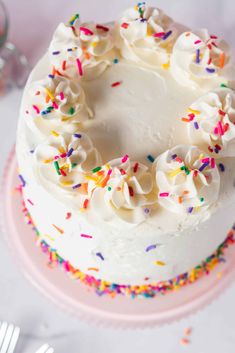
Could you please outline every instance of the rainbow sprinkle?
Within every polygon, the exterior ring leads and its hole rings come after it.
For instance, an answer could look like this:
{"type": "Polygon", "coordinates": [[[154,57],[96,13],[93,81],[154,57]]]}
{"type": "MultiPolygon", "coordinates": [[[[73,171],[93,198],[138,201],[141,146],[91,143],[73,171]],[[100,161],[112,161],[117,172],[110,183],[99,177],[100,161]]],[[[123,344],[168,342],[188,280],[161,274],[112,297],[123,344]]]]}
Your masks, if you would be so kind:
{"type": "MultiPolygon", "coordinates": [[[[78,280],[83,284],[91,288],[93,288],[98,296],[107,295],[113,298],[118,295],[126,296],[133,299],[138,297],[151,298],[161,295],[165,295],[169,293],[191,284],[203,277],[209,275],[210,273],[217,265],[226,262],[224,257],[226,249],[235,243],[235,226],[229,231],[225,240],[215,251],[212,255],[207,257],[203,262],[188,272],[179,275],[170,280],[161,282],[141,285],[122,285],[108,282],[104,280],[97,279],[94,277],[86,274],[75,268],[66,260],[57,254],[55,250],[47,244],[45,240],[42,239],[40,234],[36,227],[28,210],[23,201],[23,208],[22,210],[27,224],[31,226],[38,239],[37,243],[41,248],[44,253],[49,257],[49,264],[52,268],[57,265],[62,267],[66,272],[70,274],[73,279],[78,280]]],[[[81,233],[81,237],[88,238],[92,238],[92,236],[81,233]]]]}
{"type": "Polygon", "coordinates": [[[25,187],[26,186],[26,182],[22,175],[20,173],[18,176],[21,181],[22,182],[21,187],[25,187]]]}
{"type": "Polygon", "coordinates": [[[153,163],[155,159],[154,158],[152,155],[148,155],[147,158],[151,163],[153,163]]]}

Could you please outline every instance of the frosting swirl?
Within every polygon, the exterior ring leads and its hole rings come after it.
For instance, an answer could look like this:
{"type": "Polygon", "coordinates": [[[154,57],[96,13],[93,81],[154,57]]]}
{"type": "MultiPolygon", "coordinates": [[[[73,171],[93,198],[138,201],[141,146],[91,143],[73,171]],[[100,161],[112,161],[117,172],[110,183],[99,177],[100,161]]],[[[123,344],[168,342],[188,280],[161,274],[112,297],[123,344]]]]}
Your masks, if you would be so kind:
{"type": "Polygon", "coordinates": [[[83,185],[85,174],[101,162],[100,156],[98,152],[94,147],[89,137],[83,133],[77,132],[73,134],[64,133],[57,136],[52,136],[43,143],[37,146],[34,153],[35,168],[34,168],[36,176],[45,185],[50,189],[52,185],[57,186],[60,190],[63,189],[68,193],[74,194],[74,192],[84,190],[83,185]]]}
{"type": "Polygon", "coordinates": [[[88,115],[92,116],[92,112],[87,106],[84,92],[79,83],[76,83],[64,77],[56,76],[53,78],[48,77],[39,81],[33,82],[28,89],[29,103],[26,107],[26,121],[31,128],[47,135],[52,131],[50,130],[64,131],[68,130],[76,131],[77,128],[76,123],[80,123],[88,118],[88,115]]]}
{"type": "Polygon", "coordinates": [[[147,167],[137,162],[130,161],[128,155],[121,158],[115,159],[98,168],[96,172],[89,176],[88,188],[88,192],[90,196],[90,206],[103,220],[110,221],[116,216],[126,222],[136,224],[142,222],[147,216],[150,210],[145,206],[153,204],[156,199],[153,193],[153,185],[152,176],[147,167]]]}
{"type": "Polygon", "coordinates": [[[194,33],[192,32],[185,32],[179,36],[175,43],[171,57],[170,64],[171,72],[174,77],[181,85],[195,88],[199,87],[206,89],[216,88],[222,83],[228,82],[229,78],[234,77],[234,71],[231,64],[231,60],[227,43],[213,35],[210,36],[207,29],[202,29],[194,33]]]}
{"type": "Polygon", "coordinates": [[[112,29],[106,26],[96,24],[92,22],[80,24],[79,18],[74,19],[67,24],[61,23],[57,28],[55,32],[49,48],[50,61],[56,70],[56,72],[72,78],[84,76],[87,79],[91,79],[100,75],[107,67],[110,63],[109,54],[113,47],[112,29]]]}
{"type": "Polygon", "coordinates": [[[155,67],[162,65],[167,65],[169,61],[169,57],[177,32],[176,27],[172,19],[163,13],[163,11],[157,8],[149,7],[145,6],[145,3],[139,3],[138,6],[127,10],[123,15],[116,27],[117,37],[117,44],[120,49],[123,56],[127,59],[135,61],[141,61],[148,65],[155,67]]]}
{"type": "Polygon", "coordinates": [[[182,118],[182,120],[188,123],[188,129],[189,135],[193,142],[205,150],[209,150],[209,152],[219,157],[235,157],[235,93],[230,89],[222,88],[211,92],[210,92],[201,97],[190,106],[187,118],[182,118]]]}
{"type": "Polygon", "coordinates": [[[159,204],[170,211],[177,213],[197,213],[206,209],[214,204],[218,197],[220,182],[220,176],[214,159],[204,154],[196,147],[183,145],[179,145],[167,151],[160,155],[156,161],[154,166],[156,173],[156,181],[158,189],[159,204]]]}

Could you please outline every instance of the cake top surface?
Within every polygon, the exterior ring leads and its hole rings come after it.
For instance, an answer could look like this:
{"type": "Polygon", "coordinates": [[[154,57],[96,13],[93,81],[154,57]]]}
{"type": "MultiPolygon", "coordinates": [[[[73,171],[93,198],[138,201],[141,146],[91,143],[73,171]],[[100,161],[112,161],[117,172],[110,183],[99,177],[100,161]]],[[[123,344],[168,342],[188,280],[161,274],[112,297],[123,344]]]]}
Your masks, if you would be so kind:
{"type": "Polygon", "coordinates": [[[32,170],[39,183],[61,201],[81,211],[82,217],[117,226],[147,224],[158,224],[162,231],[170,214],[172,221],[166,228],[179,229],[183,223],[186,228],[206,220],[232,189],[232,182],[235,151],[235,95],[233,89],[233,66],[228,45],[214,35],[210,35],[207,30],[192,31],[176,23],[161,10],[140,4],[124,12],[120,19],[110,24],[82,23],[78,15],[73,16],[67,24],[61,24],[57,27],[47,53],[33,71],[26,87],[22,104],[22,113],[27,131],[27,144],[32,152],[32,170]],[[223,173],[226,164],[228,173],[223,173]]]}

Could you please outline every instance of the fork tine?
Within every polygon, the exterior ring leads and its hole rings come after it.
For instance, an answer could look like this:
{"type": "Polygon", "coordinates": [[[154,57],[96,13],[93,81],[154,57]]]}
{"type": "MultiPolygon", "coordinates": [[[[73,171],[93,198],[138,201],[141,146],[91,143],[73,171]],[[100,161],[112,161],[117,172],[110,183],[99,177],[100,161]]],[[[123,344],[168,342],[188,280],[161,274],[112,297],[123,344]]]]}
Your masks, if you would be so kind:
{"type": "Polygon", "coordinates": [[[12,334],[14,330],[14,325],[10,324],[11,325],[8,325],[5,335],[2,346],[0,352],[1,353],[6,353],[8,349],[12,336],[12,334]]]}
{"type": "Polygon", "coordinates": [[[8,348],[8,349],[7,353],[13,353],[15,349],[19,336],[20,332],[20,328],[19,327],[15,327],[13,332],[10,344],[8,348]]]}
{"type": "Polygon", "coordinates": [[[3,322],[1,325],[0,330],[0,347],[1,347],[4,340],[8,325],[7,322],[3,322]]]}

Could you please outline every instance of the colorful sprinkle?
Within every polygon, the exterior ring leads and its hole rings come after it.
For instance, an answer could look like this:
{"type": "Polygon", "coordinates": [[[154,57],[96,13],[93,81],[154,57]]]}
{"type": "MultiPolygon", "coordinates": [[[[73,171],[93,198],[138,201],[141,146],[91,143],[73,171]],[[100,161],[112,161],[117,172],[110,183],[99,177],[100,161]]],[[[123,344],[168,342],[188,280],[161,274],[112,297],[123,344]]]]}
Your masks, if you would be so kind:
{"type": "Polygon", "coordinates": [[[85,27],[80,27],[80,31],[84,33],[86,35],[91,36],[89,35],[94,35],[94,33],[89,29],[85,27]]]}
{"type": "Polygon", "coordinates": [[[118,64],[119,62],[119,61],[116,57],[113,61],[114,64],[118,64]]]}
{"type": "Polygon", "coordinates": [[[64,231],[60,228],[54,224],[51,225],[61,234],[64,234],[64,231]]]}
{"type": "Polygon", "coordinates": [[[162,38],[162,40],[164,40],[168,39],[168,37],[172,34],[172,30],[169,30],[167,33],[166,32],[162,38]]]}
{"type": "Polygon", "coordinates": [[[165,266],[166,265],[165,262],[161,261],[157,260],[159,261],[155,261],[154,263],[159,266],[165,266]]]}
{"type": "Polygon", "coordinates": [[[138,170],[139,165],[138,162],[136,162],[133,168],[133,172],[136,173],[138,170]]]}
{"type": "Polygon", "coordinates": [[[209,73],[214,73],[215,71],[215,69],[211,68],[206,68],[206,71],[209,73]]]}
{"type": "Polygon", "coordinates": [[[194,125],[195,129],[199,129],[199,126],[197,122],[194,122],[194,125]]]}
{"type": "Polygon", "coordinates": [[[222,69],[224,67],[225,63],[225,53],[223,53],[225,52],[221,53],[220,58],[219,67],[222,69]]]}
{"type": "Polygon", "coordinates": [[[40,109],[35,105],[32,106],[34,110],[35,110],[37,114],[40,114],[40,109]]]}
{"type": "Polygon", "coordinates": [[[58,175],[61,175],[60,166],[59,168],[59,163],[56,161],[54,161],[54,166],[58,175]]]}
{"type": "Polygon", "coordinates": [[[60,53],[60,51],[56,51],[52,52],[52,55],[59,55],[60,53]]]}
{"type": "Polygon", "coordinates": [[[89,199],[85,199],[83,205],[83,209],[86,209],[88,207],[89,199]]]}
{"type": "Polygon", "coordinates": [[[93,267],[91,267],[86,270],[90,271],[94,271],[98,272],[99,270],[100,269],[93,267]]]}
{"type": "Polygon", "coordinates": [[[152,155],[148,155],[147,158],[151,163],[153,163],[155,159],[154,158],[152,155]]]}
{"type": "Polygon", "coordinates": [[[225,171],[225,167],[223,163],[219,163],[219,167],[221,172],[224,172],[225,171]]]}
{"type": "Polygon", "coordinates": [[[209,161],[204,163],[203,163],[199,169],[200,173],[201,172],[209,165],[209,161]]]}
{"type": "Polygon", "coordinates": [[[180,341],[181,345],[187,345],[191,342],[186,338],[182,338],[180,341]]]}
{"type": "Polygon", "coordinates": [[[76,112],[75,111],[74,107],[70,107],[69,112],[68,110],[68,114],[72,115],[76,112]]]}
{"type": "Polygon", "coordinates": [[[193,207],[189,207],[188,209],[188,213],[192,213],[193,209],[193,207]]]}
{"type": "Polygon", "coordinates": [[[106,26],[101,25],[97,24],[96,27],[96,29],[99,29],[104,31],[107,32],[109,31],[109,28],[106,26]]]}
{"type": "Polygon", "coordinates": [[[122,28],[127,29],[129,26],[129,24],[127,23],[122,23],[121,26],[122,28]]]}
{"type": "Polygon", "coordinates": [[[189,107],[188,110],[190,112],[196,115],[202,114],[201,113],[201,112],[197,110],[193,109],[189,107]]]}
{"type": "Polygon", "coordinates": [[[105,260],[103,256],[100,252],[97,252],[96,255],[97,256],[103,261],[105,260]]]}
{"type": "Polygon", "coordinates": [[[111,87],[115,87],[119,86],[122,82],[123,81],[117,81],[113,83],[112,82],[111,87]]]}
{"type": "Polygon", "coordinates": [[[134,191],[132,187],[130,186],[128,186],[129,193],[132,198],[134,195],[134,191]]]}
{"type": "Polygon", "coordinates": [[[72,215],[72,213],[71,212],[67,212],[66,216],[66,220],[70,219],[72,215]]]}
{"type": "Polygon", "coordinates": [[[21,187],[25,187],[26,186],[26,182],[22,175],[20,173],[18,176],[22,183],[21,187]]]}
{"type": "Polygon", "coordinates": [[[165,34],[165,32],[157,32],[159,33],[155,33],[154,32],[153,37],[158,38],[163,37],[165,34]]]}
{"type": "Polygon", "coordinates": [[[159,193],[159,197],[168,197],[169,196],[169,192],[161,192],[163,193],[159,193]]]}
{"type": "Polygon", "coordinates": [[[122,158],[121,162],[122,160],[122,163],[124,163],[128,160],[129,156],[127,155],[126,155],[122,158]]]}
{"type": "Polygon", "coordinates": [[[66,70],[66,66],[67,62],[64,60],[62,63],[62,70],[65,71],[66,70]]]}
{"type": "Polygon", "coordinates": [[[74,150],[72,147],[71,147],[68,152],[67,155],[67,157],[69,157],[73,154],[74,150]]]}
{"type": "Polygon", "coordinates": [[[74,136],[74,137],[79,138],[83,137],[81,136],[83,135],[75,133],[74,136]]]}
{"type": "Polygon", "coordinates": [[[90,239],[93,238],[92,236],[87,234],[81,233],[80,235],[81,237],[90,239]]]}
{"type": "Polygon", "coordinates": [[[76,20],[77,19],[79,18],[79,14],[75,14],[69,21],[69,24],[72,26],[76,20]]]}
{"type": "Polygon", "coordinates": [[[192,332],[192,328],[190,327],[189,327],[184,330],[184,334],[185,336],[189,336],[192,332]]]}
{"type": "Polygon", "coordinates": [[[34,206],[34,203],[29,199],[27,199],[28,202],[33,206],[34,206]]]}
{"type": "Polygon", "coordinates": [[[82,65],[81,61],[77,58],[76,60],[79,74],[81,76],[83,76],[83,72],[82,65]]]}
{"type": "Polygon", "coordinates": [[[197,49],[196,52],[196,63],[200,63],[200,49],[197,49]]]}
{"type": "Polygon", "coordinates": [[[97,167],[93,169],[92,168],[92,173],[95,173],[101,170],[103,168],[99,166],[97,167]]]}
{"type": "Polygon", "coordinates": [[[168,63],[166,63],[162,64],[162,68],[166,70],[169,69],[170,65],[169,61],[168,63]]]}
{"type": "Polygon", "coordinates": [[[145,250],[147,252],[148,252],[157,248],[157,245],[155,244],[151,244],[153,245],[149,245],[145,250]]]}

